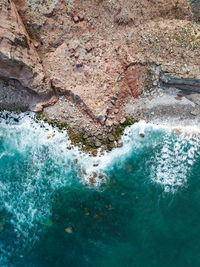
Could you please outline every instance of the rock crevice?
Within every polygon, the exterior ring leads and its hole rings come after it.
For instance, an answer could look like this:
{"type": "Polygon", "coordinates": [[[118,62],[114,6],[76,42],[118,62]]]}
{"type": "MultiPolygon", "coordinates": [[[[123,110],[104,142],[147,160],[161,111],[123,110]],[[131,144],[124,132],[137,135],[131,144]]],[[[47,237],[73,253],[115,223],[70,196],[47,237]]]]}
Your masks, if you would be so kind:
{"type": "Polygon", "coordinates": [[[190,94],[193,93],[200,93],[200,79],[183,78],[179,78],[171,76],[165,73],[162,73],[160,77],[160,83],[161,87],[167,87],[167,88],[171,87],[182,90],[183,91],[186,93],[190,94]]]}

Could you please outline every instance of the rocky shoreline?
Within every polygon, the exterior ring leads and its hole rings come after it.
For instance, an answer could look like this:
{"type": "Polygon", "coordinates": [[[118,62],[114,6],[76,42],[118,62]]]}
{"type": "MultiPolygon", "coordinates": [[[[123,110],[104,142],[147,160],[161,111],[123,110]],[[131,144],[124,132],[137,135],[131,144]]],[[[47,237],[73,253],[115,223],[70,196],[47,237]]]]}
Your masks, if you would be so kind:
{"type": "Polygon", "coordinates": [[[66,127],[73,143],[83,143],[87,150],[95,150],[102,146],[109,150],[116,146],[121,146],[119,138],[126,126],[141,119],[158,122],[189,120],[199,123],[200,95],[200,32],[199,15],[196,11],[199,7],[199,1],[179,0],[175,3],[171,0],[160,0],[156,6],[153,0],[149,1],[145,0],[143,4],[139,1],[135,1],[134,6],[130,0],[122,1],[107,1],[91,0],[84,3],[78,0],[74,1],[52,1],[8,0],[1,0],[0,9],[0,109],[27,111],[33,111],[38,113],[37,117],[61,128],[66,127]]]}

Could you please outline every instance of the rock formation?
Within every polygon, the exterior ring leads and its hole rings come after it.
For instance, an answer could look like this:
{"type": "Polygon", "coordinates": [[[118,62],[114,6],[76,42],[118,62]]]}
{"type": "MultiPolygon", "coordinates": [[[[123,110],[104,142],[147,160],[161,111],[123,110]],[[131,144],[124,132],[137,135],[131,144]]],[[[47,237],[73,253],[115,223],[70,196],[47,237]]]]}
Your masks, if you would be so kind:
{"type": "Polygon", "coordinates": [[[13,0],[1,0],[0,11],[1,30],[0,49],[0,68],[2,78],[9,80],[14,79],[16,84],[2,85],[4,96],[7,88],[17,88],[17,97],[22,96],[18,103],[19,107],[25,98],[27,109],[41,109],[46,106],[44,110],[49,118],[68,123],[74,130],[82,134],[94,144],[98,144],[122,122],[126,116],[125,104],[128,99],[134,99],[144,92],[168,84],[163,81],[163,77],[171,77],[168,81],[176,80],[179,84],[183,81],[183,87],[188,85],[194,79],[194,84],[199,84],[200,74],[200,36],[199,15],[197,11],[199,7],[199,1],[191,0],[146,0],[142,1],[136,0],[90,0],[86,1],[76,0],[59,1],[13,0]],[[55,103],[58,97],[59,101],[55,103]]]}
{"type": "MultiPolygon", "coordinates": [[[[17,94],[22,94],[29,98],[30,103],[26,102],[27,108],[35,109],[37,103],[49,100],[53,94],[49,84],[48,79],[46,79],[41,60],[35,50],[31,40],[28,35],[14,4],[12,1],[5,0],[1,0],[0,7],[0,68],[0,77],[8,82],[12,80],[12,85],[16,84],[15,85],[17,93],[13,95],[10,95],[10,100],[12,104],[17,100],[18,96],[17,94]]],[[[1,90],[1,96],[3,89],[3,84],[1,90]]],[[[6,102],[1,104],[6,106],[6,102]]]]}

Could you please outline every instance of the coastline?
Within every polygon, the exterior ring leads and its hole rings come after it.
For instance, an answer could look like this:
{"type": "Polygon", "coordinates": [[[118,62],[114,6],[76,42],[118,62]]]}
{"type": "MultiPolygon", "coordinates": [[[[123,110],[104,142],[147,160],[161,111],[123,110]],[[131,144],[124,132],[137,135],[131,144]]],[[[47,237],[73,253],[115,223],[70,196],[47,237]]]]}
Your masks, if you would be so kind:
{"type": "MultiPolygon", "coordinates": [[[[156,88],[150,92],[146,92],[138,98],[130,98],[125,102],[123,108],[122,106],[124,116],[118,124],[112,128],[106,127],[100,124],[96,125],[90,121],[90,124],[86,126],[87,134],[79,132],[79,125],[84,121],[78,121],[71,130],[72,134],[71,136],[73,141],[73,130],[75,130],[74,136],[77,133],[82,142],[93,149],[98,147],[107,145],[107,149],[109,150],[117,146],[115,143],[116,140],[121,145],[120,137],[126,127],[135,123],[141,120],[144,120],[148,123],[152,123],[161,125],[182,126],[196,126],[200,125],[200,94],[192,92],[185,93],[183,90],[171,87],[172,88],[156,88]],[[106,137],[103,139],[101,138],[101,134],[106,137]],[[96,144],[92,141],[96,139],[96,144]]],[[[53,105],[50,109],[54,109],[53,105]]],[[[63,123],[65,126],[65,121],[63,123]]]]}
{"type": "MultiPolygon", "coordinates": [[[[121,119],[121,123],[113,127],[106,127],[98,122],[96,123],[88,119],[86,115],[85,119],[80,111],[78,117],[76,108],[77,107],[70,102],[66,102],[69,108],[70,106],[72,111],[67,113],[68,117],[65,116],[63,121],[60,113],[57,114],[54,110],[55,106],[50,107],[53,117],[49,118],[45,112],[36,113],[32,113],[34,120],[42,125],[43,123],[47,123],[53,127],[56,127],[58,131],[67,133],[72,145],[77,147],[83,151],[92,155],[93,156],[97,156],[98,151],[109,151],[117,147],[122,147],[123,143],[121,137],[128,126],[140,121],[144,121],[147,123],[163,126],[171,127],[175,129],[179,129],[181,127],[199,127],[200,123],[200,94],[195,93],[187,94],[184,91],[173,88],[163,89],[159,88],[148,93],[146,92],[136,99],[134,98],[129,99],[123,106],[125,117],[121,119]]],[[[17,115],[12,118],[14,122],[18,120],[17,115]]],[[[8,113],[3,117],[9,116],[8,113]]],[[[181,131],[177,130],[177,134],[181,131]]],[[[68,149],[71,149],[69,145],[68,149]]]]}
{"type": "Polygon", "coordinates": [[[49,5],[39,1],[13,0],[9,1],[5,0],[0,7],[2,38],[0,45],[0,110],[6,110],[33,111],[37,113],[36,118],[45,120],[59,129],[66,128],[69,136],[74,144],[82,143],[85,150],[95,152],[100,146],[105,150],[110,150],[115,147],[124,145],[120,142],[120,137],[126,126],[142,119],[151,122],[160,123],[186,121],[199,124],[200,102],[199,96],[200,90],[199,60],[200,52],[200,37],[199,18],[195,11],[199,3],[179,0],[176,4],[172,0],[163,1],[157,6],[150,2],[145,0],[146,6],[138,2],[137,9],[127,0],[125,5],[121,0],[112,4],[108,1],[95,1],[91,0],[86,3],[59,1],[55,0],[49,5]]]}
{"type": "MultiPolygon", "coordinates": [[[[69,166],[67,162],[69,158],[71,166],[76,169],[78,178],[86,186],[98,189],[100,185],[108,183],[109,177],[106,172],[106,169],[112,168],[118,160],[122,161],[130,156],[133,152],[136,156],[139,150],[147,151],[153,145],[159,145],[160,141],[159,136],[162,136],[164,144],[160,143],[164,146],[174,142],[178,145],[180,142],[184,147],[187,143],[192,146],[192,150],[198,147],[200,135],[200,129],[196,119],[190,120],[190,124],[188,124],[188,120],[177,121],[173,124],[165,121],[153,120],[146,121],[142,119],[138,122],[124,128],[124,132],[119,137],[120,146],[117,146],[117,142],[114,140],[115,146],[109,149],[105,149],[104,147],[85,149],[89,148],[80,141],[76,143],[72,141],[67,129],[63,125],[59,130],[59,126],[55,124],[53,125],[44,120],[36,120],[34,112],[19,113],[2,111],[4,112],[0,112],[0,120],[1,128],[0,139],[3,134],[5,129],[9,134],[7,140],[12,137],[13,142],[22,155],[29,147],[38,147],[47,151],[51,157],[56,156],[56,160],[63,158],[66,163],[60,162],[61,166],[65,167],[69,166]],[[19,145],[17,140],[21,140],[21,145],[19,145]],[[13,138],[14,133],[15,138],[13,138]]],[[[6,153],[2,153],[1,158],[7,155],[6,153]]],[[[63,181],[65,181],[65,177],[62,177],[63,181]]],[[[177,147],[172,149],[177,149],[177,147]]]]}

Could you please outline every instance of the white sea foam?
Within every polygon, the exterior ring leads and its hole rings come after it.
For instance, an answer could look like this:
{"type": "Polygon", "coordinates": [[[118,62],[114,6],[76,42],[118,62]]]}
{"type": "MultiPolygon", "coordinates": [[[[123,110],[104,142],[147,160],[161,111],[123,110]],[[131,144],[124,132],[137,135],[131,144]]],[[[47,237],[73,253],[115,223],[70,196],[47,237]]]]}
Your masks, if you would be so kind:
{"type": "MultiPolygon", "coordinates": [[[[190,174],[192,167],[195,163],[199,156],[200,150],[200,128],[196,126],[191,126],[180,125],[175,127],[175,129],[173,125],[164,125],[146,124],[144,121],[139,123],[136,127],[139,127],[139,132],[144,133],[150,129],[154,131],[159,130],[164,130],[162,143],[160,145],[161,148],[159,150],[155,150],[155,154],[152,155],[151,174],[150,179],[154,182],[159,184],[163,187],[166,192],[175,192],[179,188],[187,185],[187,180],[190,174]]],[[[132,130],[135,130],[134,126],[132,126],[132,130]]]]}
{"type": "Polygon", "coordinates": [[[153,181],[160,184],[164,186],[165,191],[175,191],[178,187],[186,185],[189,174],[190,176],[190,171],[197,158],[198,154],[197,152],[200,146],[200,138],[196,139],[192,136],[186,137],[182,135],[176,138],[172,138],[171,134],[165,134],[164,141],[162,149],[156,153],[155,159],[158,163],[152,166],[152,171],[151,175],[153,181]]]}

